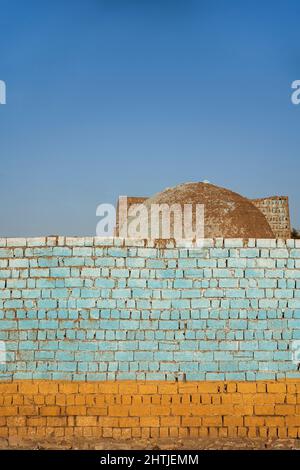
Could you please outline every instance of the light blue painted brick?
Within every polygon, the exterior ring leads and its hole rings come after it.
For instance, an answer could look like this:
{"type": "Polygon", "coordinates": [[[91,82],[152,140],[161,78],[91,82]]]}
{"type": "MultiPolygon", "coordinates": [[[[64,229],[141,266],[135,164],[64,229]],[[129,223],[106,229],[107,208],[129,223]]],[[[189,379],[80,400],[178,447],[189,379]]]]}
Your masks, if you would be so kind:
{"type": "Polygon", "coordinates": [[[228,249],[216,248],[212,248],[208,251],[210,251],[210,257],[213,258],[227,258],[229,255],[229,251],[228,249]]]}
{"type": "Polygon", "coordinates": [[[248,278],[263,278],[264,276],[264,270],[262,269],[246,269],[245,272],[245,277],[248,278]]]}
{"type": "Polygon", "coordinates": [[[171,320],[169,321],[159,321],[159,328],[165,330],[177,330],[179,326],[179,325],[178,321],[175,321],[171,320]]]}
{"type": "Polygon", "coordinates": [[[118,361],[125,361],[130,362],[128,361],[133,361],[133,357],[134,357],[133,351],[117,351],[115,354],[115,360],[118,361]]]}
{"type": "Polygon", "coordinates": [[[252,289],[246,289],[246,297],[251,298],[263,298],[265,293],[263,289],[254,288],[252,289]]]}
{"type": "Polygon", "coordinates": [[[293,258],[300,258],[300,249],[291,249],[290,252],[290,257],[293,258]]]}
{"type": "Polygon", "coordinates": [[[53,277],[70,277],[70,268],[62,267],[58,267],[60,268],[50,268],[50,276],[53,277]]]}
{"type": "Polygon", "coordinates": [[[216,298],[224,297],[224,290],[222,289],[208,289],[204,292],[204,296],[206,297],[210,297],[213,298],[218,297],[216,298]]]}
{"type": "Polygon", "coordinates": [[[128,256],[128,252],[127,248],[122,248],[110,247],[112,248],[108,248],[108,256],[117,257],[121,257],[125,258],[128,256]]]}
{"type": "Polygon", "coordinates": [[[253,248],[241,248],[240,250],[240,254],[241,258],[255,258],[259,257],[260,251],[259,253],[259,249],[253,248]]]}
{"type": "Polygon", "coordinates": [[[57,300],[53,299],[42,299],[38,301],[38,308],[41,309],[55,309],[57,306],[57,300]]]}
{"type": "Polygon", "coordinates": [[[129,277],[129,270],[127,269],[111,269],[111,276],[113,277],[120,278],[124,278],[129,277]]]}
{"type": "Polygon", "coordinates": [[[81,256],[88,257],[92,256],[93,252],[93,248],[85,247],[73,247],[73,256],[81,256]]]}
{"type": "Polygon", "coordinates": [[[131,289],[127,289],[126,288],[122,289],[114,289],[112,292],[112,297],[113,299],[126,298],[130,298],[131,296],[131,289]]]}

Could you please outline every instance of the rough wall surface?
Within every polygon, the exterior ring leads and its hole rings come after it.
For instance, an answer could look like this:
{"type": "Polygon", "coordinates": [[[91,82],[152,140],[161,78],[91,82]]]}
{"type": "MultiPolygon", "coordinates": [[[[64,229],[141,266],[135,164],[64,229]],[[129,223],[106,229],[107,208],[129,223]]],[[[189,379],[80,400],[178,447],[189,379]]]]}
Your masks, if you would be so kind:
{"type": "Polygon", "coordinates": [[[257,199],[251,201],[265,216],[276,238],[290,239],[291,235],[291,229],[288,196],[272,196],[274,197],[269,197],[257,199]]]}
{"type": "Polygon", "coordinates": [[[56,435],[95,435],[111,437],[186,435],[274,435],[300,437],[300,378],[297,350],[300,338],[300,243],[296,240],[223,239],[205,240],[204,247],[186,246],[185,242],[153,242],[141,240],[49,237],[32,239],[0,239],[0,340],[6,349],[6,360],[1,364],[0,435],[41,436],[53,431],[56,435]]]}

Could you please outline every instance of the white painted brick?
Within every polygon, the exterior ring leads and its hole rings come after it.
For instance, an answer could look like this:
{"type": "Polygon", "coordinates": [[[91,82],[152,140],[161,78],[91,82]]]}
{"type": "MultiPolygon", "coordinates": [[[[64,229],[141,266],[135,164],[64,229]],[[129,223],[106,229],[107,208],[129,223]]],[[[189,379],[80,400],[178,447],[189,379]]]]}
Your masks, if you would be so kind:
{"type": "Polygon", "coordinates": [[[65,240],[66,246],[84,246],[84,241],[85,241],[84,237],[66,237],[65,240]]]}
{"type": "Polygon", "coordinates": [[[130,247],[135,246],[142,247],[146,246],[146,240],[141,238],[125,238],[124,243],[126,247],[130,247]]]}
{"type": "Polygon", "coordinates": [[[224,244],[224,238],[218,237],[219,238],[215,238],[215,247],[219,248],[223,248],[224,244]]]}
{"type": "Polygon", "coordinates": [[[276,240],[274,239],[257,239],[256,242],[256,247],[259,248],[275,248],[276,246],[276,240]]]}
{"type": "Polygon", "coordinates": [[[65,244],[65,237],[62,236],[58,236],[57,245],[60,246],[64,246],[65,244]]]}
{"type": "Polygon", "coordinates": [[[95,237],[93,238],[94,246],[114,246],[114,237],[95,237]]]}
{"type": "Polygon", "coordinates": [[[25,247],[26,245],[26,238],[7,238],[7,246],[10,247],[25,247]]]}
{"type": "Polygon", "coordinates": [[[94,237],[84,237],[84,246],[93,246],[94,244],[94,237]]]}
{"type": "Polygon", "coordinates": [[[294,248],[295,246],[295,240],[293,239],[290,239],[286,240],[286,246],[289,248],[294,248]]]}
{"type": "Polygon", "coordinates": [[[27,246],[30,247],[42,246],[46,246],[46,237],[29,237],[31,238],[27,238],[27,246]]]}
{"type": "Polygon", "coordinates": [[[224,239],[224,247],[227,248],[236,248],[243,247],[243,239],[239,238],[232,238],[228,239],[224,239]]]}
{"type": "Polygon", "coordinates": [[[47,236],[46,239],[46,245],[49,246],[56,246],[57,242],[57,237],[55,236],[47,236]]]}

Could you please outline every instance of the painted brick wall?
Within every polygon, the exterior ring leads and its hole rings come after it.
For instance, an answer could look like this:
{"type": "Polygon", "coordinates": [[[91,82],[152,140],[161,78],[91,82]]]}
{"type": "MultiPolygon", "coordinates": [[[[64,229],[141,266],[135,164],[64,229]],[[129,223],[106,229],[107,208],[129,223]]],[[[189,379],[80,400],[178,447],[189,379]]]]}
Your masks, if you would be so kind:
{"type": "Polygon", "coordinates": [[[256,240],[226,239],[206,240],[203,249],[169,241],[164,248],[151,242],[117,239],[47,237],[30,239],[0,239],[0,339],[5,345],[7,362],[0,365],[2,380],[26,380],[30,379],[96,381],[115,380],[248,381],[299,378],[298,362],[293,359],[293,349],[300,339],[300,245],[298,240],[256,240]]]}
{"type": "Polygon", "coordinates": [[[44,438],[57,441],[106,437],[120,438],[177,437],[300,437],[300,374],[296,349],[300,341],[300,242],[296,240],[205,240],[203,248],[172,242],[148,242],[141,240],[48,237],[28,239],[0,239],[0,346],[6,348],[6,362],[0,350],[0,436],[13,445],[28,439],[41,442],[44,438]]]}

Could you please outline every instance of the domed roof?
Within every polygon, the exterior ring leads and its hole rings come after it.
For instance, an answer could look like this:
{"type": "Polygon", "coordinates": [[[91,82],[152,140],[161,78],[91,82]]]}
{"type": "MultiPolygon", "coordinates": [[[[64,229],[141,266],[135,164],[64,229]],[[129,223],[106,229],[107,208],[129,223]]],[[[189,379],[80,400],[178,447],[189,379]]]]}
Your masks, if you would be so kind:
{"type": "Polygon", "coordinates": [[[229,238],[274,238],[274,235],[267,220],[260,210],[248,199],[232,191],[214,185],[206,182],[193,182],[181,184],[172,188],[168,188],[161,192],[147,199],[144,203],[148,210],[148,214],[152,204],[161,204],[165,203],[169,205],[176,204],[193,204],[193,223],[195,223],[195,204],[204,204],[204,234],[205,238],[214,238],[218,237],[229,238]]]}

